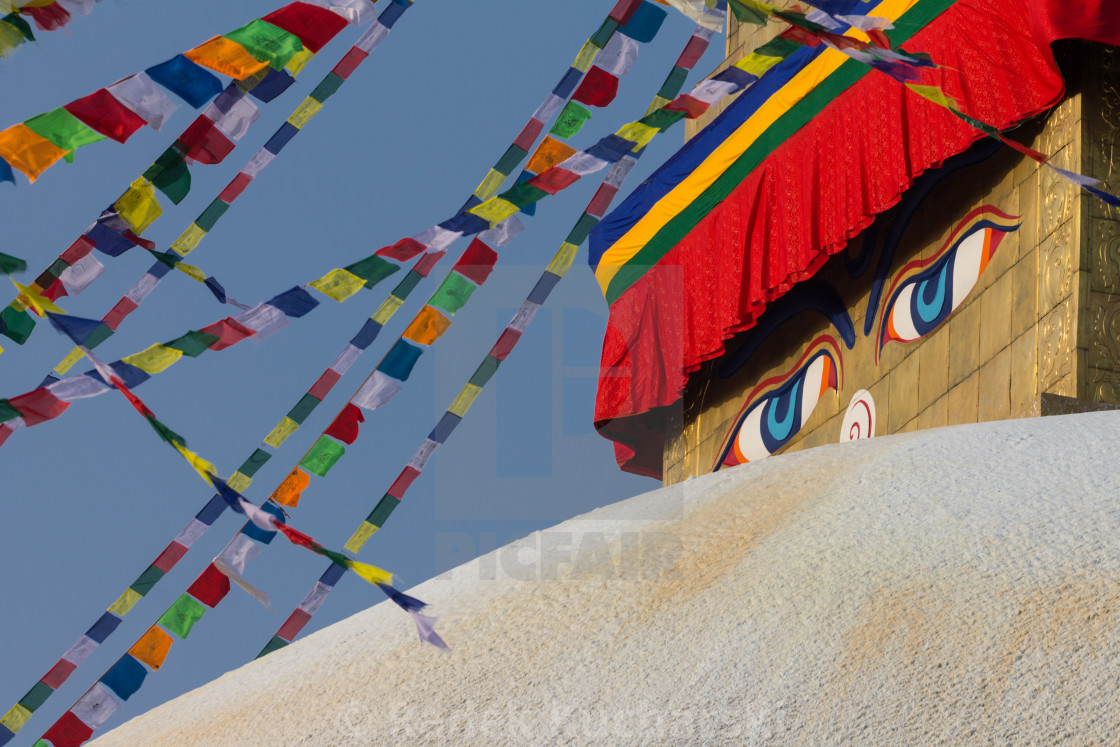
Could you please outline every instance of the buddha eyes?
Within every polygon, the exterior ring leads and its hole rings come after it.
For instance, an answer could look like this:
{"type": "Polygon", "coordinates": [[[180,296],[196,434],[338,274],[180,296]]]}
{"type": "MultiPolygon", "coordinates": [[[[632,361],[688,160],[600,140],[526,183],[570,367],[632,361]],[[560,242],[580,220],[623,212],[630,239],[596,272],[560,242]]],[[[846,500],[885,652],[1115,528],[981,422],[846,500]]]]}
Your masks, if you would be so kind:
{"type": "Polygon", "coordinates": [[[835,360],[827,350],[820,350],[806,363],[795,370],[785,381],[750,404],[736,427],[718,466],[731,466],[761,459],[769,456],[790,441],[808,420],[824,392],[837,387],[837,368],[835,360]]]}
{"type": "Polygon", "coordinates": [[[1018,226],[1007,218],[991,215],[977,220],[955,240],[951,242],[936,256],[925,262],[915,262],[903,269],[899,277],[907,277],[890,297],[881,330],[879,346],[880,351],[889,341],[913,342],[929,334],[950,316],[965,300],[976,284],[1003,237],[1018,226]],[[908,270],[925,267],[907,278],[908,270]]]}

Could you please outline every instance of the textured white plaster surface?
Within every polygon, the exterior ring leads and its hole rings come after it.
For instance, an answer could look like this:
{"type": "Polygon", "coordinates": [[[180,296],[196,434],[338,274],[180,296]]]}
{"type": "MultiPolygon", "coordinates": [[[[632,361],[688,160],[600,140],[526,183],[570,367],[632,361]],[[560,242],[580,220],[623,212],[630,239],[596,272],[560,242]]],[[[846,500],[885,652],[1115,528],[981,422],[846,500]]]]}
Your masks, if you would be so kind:
{"type": "Polygon", "coordinates": [[[629,499],[574,519],[472,562],[414,589],[442,617],[439,630],[454,650],[448,655],[418,642],[409,617],[385,602],[128,722],[98,740],[97,745],[635,744],[1113,744],[1120,727],[1120,413],[1097,413],[956,427],[823,447],[717,473],[629,499]]]}

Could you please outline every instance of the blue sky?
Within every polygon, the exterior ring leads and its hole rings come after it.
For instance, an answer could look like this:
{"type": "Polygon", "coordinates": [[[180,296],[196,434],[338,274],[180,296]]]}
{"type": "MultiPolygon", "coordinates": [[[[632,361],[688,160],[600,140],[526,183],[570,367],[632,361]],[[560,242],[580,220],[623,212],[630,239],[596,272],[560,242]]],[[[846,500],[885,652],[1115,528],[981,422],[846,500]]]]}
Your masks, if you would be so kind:
{"type": "MultiPolygon", "coordinates": [[[[231,296],[254,304],[451,216],[505,149],[614,3],[500,0],[462,3],[417,0],[386,41],[235,204],[190,259],[223,282],[231,296]]],[[[9,591],[0,620],[0,711],[15,703],[147,565],[211,495],[205,485],[117,395],[78,402],[56,421],[16,433],[0,451],[3,490],[0,559],[9,591]]],[[[517,537],[658,485],[617,471],[610,445],[591,429],[595,382],[606,308],[581,251],[576,265],[464,421],[360,558],[395,572],[406,588],[517,537]]],[[[492,344],[591,196],[598,181],[589,180],[542,204],[446,336],[421,361],[402,394],[364,423],[360,438],[326,479],[314,479],[291,523],[331,547],[340,547],[377,501],[492,344]]],[[[183,361],[136,390],[157,415],[228,476],[315,380],[392,287],[385,283],[340,305],[331,301],[267,341],[183,361]]],[[[24,121],[279,8],[281,0],[104,1],[89,15],[0,62],[2,126],[24,121]]],[[[124,146],[108,141],[81,148],[73,165],[54,165],[36,184],[0,185],[0,250],[30,260],[25,283],[70,244],[195,116],[184,106],[160,133],[144,128],[124,146]]],[[[247,578],[274,597],[271,612],[237,589],[201,622],[110,726],[214,678],[254,657],[321,572],[325,561],[279,540],[247,570],[247,578]]],[[[156,619],[241,526],[227,514],[127,617],[121,627],[35,716],[16,743],[32,743],[156,619]]],[[[285,95],[262,108],[262,118],[222,165],[193,167],[193,191],[144,234],[164,249],[191,222],[352,44],[359,32],[350,27],[322,51],[285,95]]],[[[200,284],[174,273],[98,352],[114,360],[229,315],[200,284]]],[[[694,28],[689,20],[672,13],[655,41],[644,46],[612,109],[596,114],[572,144],[582,147],[642,114],[694,28]]],[[[259,474],[246,496],[260,502],[294,465],[407,324],[435,284],[421,289],[301,430],[259,474]]],[[[60,336],[42,327],[23,348],[5,342],[0,362],[0,397],[29,391],[69,348],[60,336]]],[[[90,290],[61,304],[73,314],[99,318],[151,264],[147,253],[132,252],[115,260],[102,257],[109,270],[90,290]]],[[[352,577],[342,582],[304,634],[380,602],[379,593],[352,577]]],[[[628,192],[681,144],[682,127],[656,139],[623,190],[628,192]]],[[[697,66],[693,79],[713,69],[724,55],[721,36],[697,66]]]]}

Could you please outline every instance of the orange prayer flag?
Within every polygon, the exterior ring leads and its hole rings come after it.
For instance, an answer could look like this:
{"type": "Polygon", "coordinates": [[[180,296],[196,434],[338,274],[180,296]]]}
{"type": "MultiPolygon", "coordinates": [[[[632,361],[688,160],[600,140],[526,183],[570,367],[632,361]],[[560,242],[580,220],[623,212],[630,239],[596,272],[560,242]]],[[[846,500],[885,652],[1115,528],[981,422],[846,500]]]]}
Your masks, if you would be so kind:
{"type": "Polygon", "coordinates": [[[307,488],[310,482],[309,475],[296,466],[292,471],[272,494],[271,499],[282,506],[297,507],[302,491],[307,488]]]}
{"type": "Polygon", "coordinates": [[[560,163],[576,153],[575,149],[547,135],[539,146],[527,165],[526,170],[539,174],[560,163]]]}
{"type": "Polygon", "coordinates": [[[32,183],[48,168],[68,153],[36,133],[24,124],[20,123],[12,126],[0,132],[0,156],[12,166],[28,176],[32,183]]]}
{"type": "Polygon", "coordinates": [[[407,339],[425,345],[430,345],[441,336],[451,326],[451,320],[432,307],[425,305],[402,335],[407,339]]]}
{"type": "Polygon", "coordinates": [[[186,57],[197,64],[238,80],[242,80],[267,67],[268,63],[256,59],[240,44],[222,36],[217,36],[201,45],[185,53],[186,57]]]}
{"type": "Polygon", "coordinates": [[[152,626],[129,651],[130,655],[149,666],[152,670],[158,670],[165,659],[172,644],[172,639],[170,635],[157,626],[152,626]]]}

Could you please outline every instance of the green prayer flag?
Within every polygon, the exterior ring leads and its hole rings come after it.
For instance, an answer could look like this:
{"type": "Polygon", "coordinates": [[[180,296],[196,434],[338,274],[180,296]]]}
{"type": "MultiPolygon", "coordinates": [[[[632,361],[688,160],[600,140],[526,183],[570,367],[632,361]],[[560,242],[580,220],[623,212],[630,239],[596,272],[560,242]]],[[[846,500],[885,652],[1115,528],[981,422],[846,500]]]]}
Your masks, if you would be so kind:
{"type": "Polygon", "coordinates": [[[465,305],[477,287],[463,276],[456,272],[451,272],[437,289],[429,301],[429,305],[445,311],[452,316],[465,305]]]}
{"type": "Polygon", "coordinates": [[[0,273],[7,274],[13,274],[19,272],[25,271],[27,267],[26,261],[0,252],[0,273]]]}
{"type": "Polygon", "coordinates": [[[500,365],[500,361],[488,354],[470,378],[469,383],[480,388],[484,387],[492,377],[500,365]]]}
{"type": "Polygon", "coordinates": [[[161,439],[169,443],[176,444],[185,447],[187,442],[179,435],[173,431],[157,419],[153,417],[145,416],[149,423],[157,433],[161,439]]]}
{"type": "Polygon", "coordinates": [[[8,399],[0,399],[0,422],[5,422],[20,416],[21,414],[15,407],[11,405],[8,399]]]}
{"type": "Polygon", "coordinates": [[[230,204],[216,197],[196,220],[196,225],[203,230],[208,232],[212,230],[217,221],[229,208],[230,204]]]}
{"type": "Polygon", "coordinates": [[[28,339],[35,326],[35,321],[27,311],[18,311],[9,305],[0,312],[0,321],[1,333],[21,345],[28,339]]]}
{"type": "Polygon", "coordinates": [[[275,70],[282,70],[294,55],[303,50],[303,46],[299,38],[289,32],[260,19],[255,19],[248,24],[223,36],[236,42],[246,49],[256,59],[266,62],[275,70]]]}
{"type": "Polygon", "coordinates": [[[578,133],[583,126],[592,116],[591,111],[574,101],[569,101],[559,116],[551,129],[550,133],[562,139],[567,139],[578,133]]]}
{"type": "Polygon", "coordinates": [[[179,204],[190,191],[191,183],[191,176],[183,156],[173,145],[165,151],[144,173],[143,177],[149,181],[175,204],[179,204]]]}
{"type": "Polygon", "coordinates": [[[739,0],[728,0],[728,5],[739,22],[748,23],[755,25],[765,25],[768,14],[756,6],[752,7],[739,0]]]}
{"type": "Polygon", "coordinates": [[[190,357],[197,357],[203,352],[209,349],[210,346],[220,338],[218,336],[196,330],[189,332],[177,339],[166,343],[166,347],[182,351],[186,355],[190,357]]]}
{"type": "Polygon", "coordinates": [[[320,436],[312,448],[299,464],[307,472],[324,478],[331,468],[341,459],[345,452],[344,445],[327,436],[320,436]]]}
{"type": "Polygon", "coordinates": [[[28,120],[24,124],[30,129],[63,150],[71,151],[79,147],[106,139],[106,137],[95,131],[72,115],[65,109],[60,107],[44,114],[39,115],[28,120]]]}
{"type": "Polygon", "coordinates": [[[198,601],[185,592],[178,599],[164,614],[158,621],[158,624],[181,639],[186,639],[194,625],[205,613],[205,607],[198,601]]]}
{"type": "Polygon", "coordinates": [[[689,71],[679,65],[674,67],[670,74],[663,83],[657,94],[670,101],[676,98],[680,91],[688,75],[689,71]]]}
{"type": "Polygon", "coordinates": [[[0,19],[18,30],[25,40],[32,41],[36,40],[29,24],[16,13],[12,13],[0,19]]]}
{"type": "Polygon", "coordinates": [[[150,565],[134,582],[130,587],[132,589],[141,596],[145,596],[166,573],[154,565],[150,565]]]}
{"type": "Polygon", "coordinates": [[[366,281],[365,288],[371,288],[400,269],[399,265],[374,255],[366,258],[344,268],[344,269],[366,281]]]}
{"type": "Polygon", "coordinates": [[[40,680],[19,702],[21,706],[32,712],[36,711],[49,697],[54,691],[50,686],[40,680]]]}

